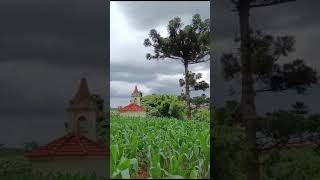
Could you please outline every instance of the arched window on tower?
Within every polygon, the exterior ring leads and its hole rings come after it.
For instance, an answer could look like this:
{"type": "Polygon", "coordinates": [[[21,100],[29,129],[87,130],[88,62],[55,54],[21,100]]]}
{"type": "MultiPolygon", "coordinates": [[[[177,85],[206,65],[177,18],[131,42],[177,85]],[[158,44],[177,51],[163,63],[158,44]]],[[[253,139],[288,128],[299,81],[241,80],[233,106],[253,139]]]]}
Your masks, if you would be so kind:
{"type": "Polygon", "coordinates": [[[82,116],[78,118],[78,131],[80,135],[87,135],[88,133],[88,124],[89,126],[88,121],[84,116],[82,116]]]}

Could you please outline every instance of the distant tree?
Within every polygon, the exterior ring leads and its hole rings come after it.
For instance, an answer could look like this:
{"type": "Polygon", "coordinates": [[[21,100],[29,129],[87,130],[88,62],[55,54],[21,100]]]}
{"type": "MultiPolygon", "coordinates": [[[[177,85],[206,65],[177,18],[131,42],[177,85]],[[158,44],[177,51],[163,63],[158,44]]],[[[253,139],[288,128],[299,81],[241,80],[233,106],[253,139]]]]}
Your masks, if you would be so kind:
{"type": "Polygon", "coordinates": [[[144,44],[147,47],[153,47],[154,50],[154,54],[147,53],[146,57],[148,60],[155,59],[170,59],[175,60],[180,62],[184,65],[185,73],[184,71],[185,91],[185,98],[187,105],[187,116],[189,120],[191,117],[190,93],[189,74],[189,65],[194,64],[205,62],[210,60],[210,47],[209,49],[210,40],[209,36],[210,32],[210,23],[209,19],[202,20],[200,14],[194,14],[191,25],[186,25],[183,29],[183,25],[180,18],[177,17],[169,21],[168,28],[169,37],[163,37],[154,29],[150,30],[149,36],[150,38],[145,39],[144,44]]]}
{"type": "Polygon", "coordinates": [[[97,127],[97,134],[98,138],[97,138],[99,143],[102,144],[106,144],[108,140],[109,130],[109,125],[106,113],[105,114],[105,115],[102,121],[98,122],[97,127]]]}
{"type": "Polygon", "coordinates": [[[103,99],[100,95],[94,94],[90,96],[92,97],[91,98],[96,102],[97,109],[99,112],[103,112],[104,110],[104,100],[103,99]]]}
{"type": "Polygon", "coordinates": [[[319,132],[320,126],[320,114],[310,114],[306,106],[301,102],[296,102],[290,110],[278,110],[270,113],[266,113],[265,117],[259,119],[258,128],[259,133],[263,134],[262,138],[258,138],[258,147],[259,151],[274,151],[281,150],[281,148],[288,148],[293,144],[297,145],[298,144],[302,145],[307,143],[320,144],[319,138],[320,136],[319,132]],[[264,141],[264,139],[268,139],[268,142],[264,141]]]}
{"type": "Polygon", "coordinates": [[[30,141],[32,142],[28,142],[24,143],[24,148],[25,152],[30,152],[35,149],[39,147],[39,144],[35,141],[30,141]]]}
{"type": "Polygon", "coordinates": [[[210,98],[207,98],[205,94],[203,94],[200,96],[193,97],[191,101],[196,107],[197,108],[201,105],[205,104],[210,102],[210,98]]]}
{"type": "Polygon", "coordinates": [[[301,102],[300,101],[296,102],[296,103],[292,105],[293,112],[295,112],[297,114],[307,114],[309,112],[309,108],[303,103],[305,102],[301,102]]]}
{"type": "MultiPolygon", "coordinates": [[[[102,122],[106,120],[106,116],[104,106],[104,102],[103,98],[99,95],[95,94],[92,95],[91,96],[92,100],[96,103],[97,111],[96,113],[97,117],[96,122],[97,120],[97,126],[98,130],[100,127],[101,129],[100,124],[103,124],[104,123],[102,122]]],[[[68,126],[68,124],[65,124],[65,126],[68,126]]]]}
{"type": "Polygon", "coordinates": [[[0,156],[4,151],[4,147],[5,149],[4,145],[5,144],[0,144],[0,156]]]}
{"type": "Polygon", "coordinates": [[[104,101],[103,98],[99,95],[95,94],[90,97],[95,101],[97,109],[97,130],[98,142],[102,144],[105,144],[107,140],[108,129],[108,127],[109,129],[107,120],[108,115],[108,111],[105,111],[104,101]]]}

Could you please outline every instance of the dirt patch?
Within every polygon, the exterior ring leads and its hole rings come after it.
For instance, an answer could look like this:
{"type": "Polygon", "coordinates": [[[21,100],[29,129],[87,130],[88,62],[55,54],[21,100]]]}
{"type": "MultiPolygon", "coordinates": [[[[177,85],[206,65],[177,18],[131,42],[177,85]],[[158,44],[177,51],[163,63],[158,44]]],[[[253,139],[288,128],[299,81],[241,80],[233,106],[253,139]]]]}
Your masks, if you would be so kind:
{"type": "Polygon", "coordinates": [[[136,177],[135,175],[133,179],[147,179],[148,178],[148,174],[147,167],[141,167],[138,171],[136,177]]]}

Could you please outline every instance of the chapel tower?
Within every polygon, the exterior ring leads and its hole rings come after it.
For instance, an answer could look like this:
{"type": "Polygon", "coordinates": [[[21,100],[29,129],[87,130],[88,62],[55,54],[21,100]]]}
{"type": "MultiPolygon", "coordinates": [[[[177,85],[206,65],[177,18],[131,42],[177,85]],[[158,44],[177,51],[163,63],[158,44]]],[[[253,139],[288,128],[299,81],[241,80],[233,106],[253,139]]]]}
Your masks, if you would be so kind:
{"type": "Polygon", "coordinates": [[[87,84],[87,80],[84,78],[82,78],[80,84],[79,88],[74,98],[69,102],[69,106],[67,109],[68,116],[67,120],[65,124],[66,132],[67,133],[75,134],[84,136],[94,141],[97,141],[96,126],[97,122],[97,105],[93,98],[92,98],[87,84]]]}
{"type": "Polygon", "coordinates": [[[131,104],[135,104],[140,106],[141,96],[142,96],[140,90],[139,92],[136,85],[135,88],[132,94],[131,93],[131,98],[130,102],[131,104]]]}

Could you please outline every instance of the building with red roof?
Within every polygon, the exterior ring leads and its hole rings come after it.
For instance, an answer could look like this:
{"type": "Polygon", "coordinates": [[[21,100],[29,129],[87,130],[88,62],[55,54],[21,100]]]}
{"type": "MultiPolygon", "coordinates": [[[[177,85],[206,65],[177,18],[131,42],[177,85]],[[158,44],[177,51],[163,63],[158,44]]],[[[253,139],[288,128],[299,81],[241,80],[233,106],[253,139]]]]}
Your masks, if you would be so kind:
{"type": "Polygon", "coordinates": [[[106,145],[97,144],[96,121],[98,113],[96,104],[90,94],[86,79],[82,78],[80,85],[75,97],[70,101],[69,108],[67,108],[68,118],[65,123],[66,133],[65,135],[49,143],[34,150],[25,156],[31,161],[33,170],[45,173],[56,172],[70,174],[90,175],[94,173],[99,176],[107,177],[109,151],[106,145]]]}
{"type": "Polygon", "coordinates": [[[140,90],[139,92],[137,86],[135,86],[135,88],[131,96],[130,104],[124,107],[119,107],[118,111],[121,116],[135,116],[144,117],[146,116],[146,112],[145,108],[140,105],[141,104],[141,100],[142,94],[140,90]]]}

